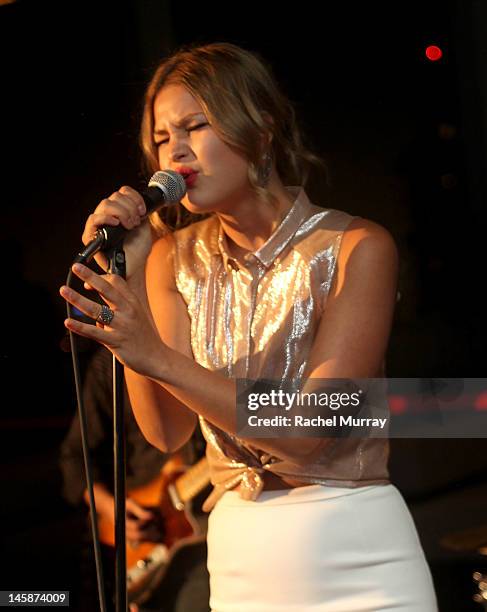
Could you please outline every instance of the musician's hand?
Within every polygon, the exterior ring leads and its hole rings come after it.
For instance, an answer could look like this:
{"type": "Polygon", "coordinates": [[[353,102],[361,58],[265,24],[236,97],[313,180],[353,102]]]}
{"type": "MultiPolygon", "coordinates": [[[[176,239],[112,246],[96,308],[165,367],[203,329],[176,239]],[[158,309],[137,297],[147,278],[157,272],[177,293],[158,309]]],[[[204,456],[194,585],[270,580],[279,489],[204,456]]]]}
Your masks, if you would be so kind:
{"type": "Polygon", "coordinates": [[[126,503],[126,536],[129,543],[135,545],[141,542],[161,542],[163,536],[158,519],[155,513],[139,505],[132,498],[127,498],[126,503]]]}
{"type": "MultiPolygon", "coordinates": [[[[142,195],[130,187],[124,186],[107,198],[101,201],[93,213],[88,217],[82,237],[83,244],[88,244],[94,236],[98,228],[104,225],[116,226],[121,225],[130,231],[124,241],[124,250],[126,255],[127,273],[127,279],[135,272],[142,270],[152,245],[152,234],[149,222],[141,220],[147,211],[142,195]]],[[[108,263],[105,256],[100,252],[94,256],[98,264],[106,271],[108,263]]]]}
{"type": "MultiPolygon", "coordinates": [[[[99,275],[87,267],[80,264],[72,267],[75,274],[88,286],[96,290],[114,313],[113,320],[105,326],[98,324],[96,326],[73,319],[66,319],[65,326],[73,332],[99,342],[106,346],[122,364],[144,376],[157,378],[160,373],[161,363],[165,363],[167,347],[162,341],[151,318],[138,296],[129,286],[127,282],[117,275],[99,275]]],[[[73,289],[64,286],[59,290],[63,298],[89,317],[96,320],[101,312],[100,304],[83,296],[73,289]]]]}

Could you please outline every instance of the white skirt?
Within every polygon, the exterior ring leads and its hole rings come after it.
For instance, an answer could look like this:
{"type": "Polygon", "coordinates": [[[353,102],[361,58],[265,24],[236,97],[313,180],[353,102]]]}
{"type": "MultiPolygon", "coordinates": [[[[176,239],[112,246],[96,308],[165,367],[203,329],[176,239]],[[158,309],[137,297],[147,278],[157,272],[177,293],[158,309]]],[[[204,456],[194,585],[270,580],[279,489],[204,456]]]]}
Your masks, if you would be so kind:
{"type": "Polygon", "coordinates": [[[225,493],[210,514],[208,532],[208,567],[210,575],[210,605],[213,612],[376,612],[380,611],[423,612],[436,612],[438,608],[431,576],[413,520],[401,494],[393,484],[351,489],[313,485],[282,491],[264,491],[256,501],[243,501],[235,490],[225,493]]]}

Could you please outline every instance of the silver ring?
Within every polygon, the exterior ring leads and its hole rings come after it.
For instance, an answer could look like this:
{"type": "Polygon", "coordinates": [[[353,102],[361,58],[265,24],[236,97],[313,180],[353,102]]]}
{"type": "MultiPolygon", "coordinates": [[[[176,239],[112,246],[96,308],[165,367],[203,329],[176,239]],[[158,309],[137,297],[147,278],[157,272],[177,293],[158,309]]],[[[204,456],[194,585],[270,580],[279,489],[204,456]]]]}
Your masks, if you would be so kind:
{"type": "Polygon", "coordinates": [[[100,313],[96,319],[97,322],[104,325],[109,326],[112,321],[114,317],[115,312],[111,309],[105,304],[103,304],[102,306],[101,304],[101,309],[100,313]]]}

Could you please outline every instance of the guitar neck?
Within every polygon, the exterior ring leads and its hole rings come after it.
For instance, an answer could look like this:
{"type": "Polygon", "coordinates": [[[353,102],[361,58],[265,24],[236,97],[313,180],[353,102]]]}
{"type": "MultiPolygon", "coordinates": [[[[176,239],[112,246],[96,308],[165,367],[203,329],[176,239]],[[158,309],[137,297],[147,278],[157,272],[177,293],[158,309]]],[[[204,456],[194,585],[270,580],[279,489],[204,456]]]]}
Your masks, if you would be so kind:
{"type": "Polygon", "coordinates": [[[180,500],[184,503],[191,499],[199,493],[210,483],[210,479],[208,463],[206,457],[202,457],[195,465],[190,468],[174,482],[180,500]]]}

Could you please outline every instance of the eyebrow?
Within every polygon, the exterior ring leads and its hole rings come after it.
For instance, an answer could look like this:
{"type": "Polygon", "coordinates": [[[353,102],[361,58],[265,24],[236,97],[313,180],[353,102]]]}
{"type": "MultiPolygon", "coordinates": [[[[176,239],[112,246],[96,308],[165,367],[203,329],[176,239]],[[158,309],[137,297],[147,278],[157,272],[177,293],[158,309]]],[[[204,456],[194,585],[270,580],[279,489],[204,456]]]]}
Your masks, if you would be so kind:
{"type": "MultiPolygon", "coordinates": [[[[202,112],[195,112],[197,113],[192,113],[187,115],[180,120],[180,121],[174,124],[174,126],[178,128],[183,126],[184,124],[188,122],[188,120],[196,116],[200,115],[204,115],[204,113],[202,112]]],[[[166,134],[168,130],[162,129],[158,129],[154,130],[154,135],[166,134]]]]}

